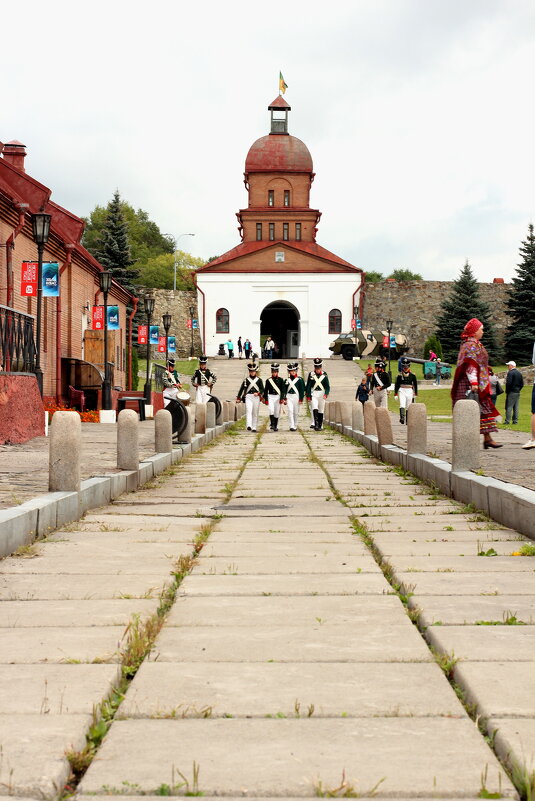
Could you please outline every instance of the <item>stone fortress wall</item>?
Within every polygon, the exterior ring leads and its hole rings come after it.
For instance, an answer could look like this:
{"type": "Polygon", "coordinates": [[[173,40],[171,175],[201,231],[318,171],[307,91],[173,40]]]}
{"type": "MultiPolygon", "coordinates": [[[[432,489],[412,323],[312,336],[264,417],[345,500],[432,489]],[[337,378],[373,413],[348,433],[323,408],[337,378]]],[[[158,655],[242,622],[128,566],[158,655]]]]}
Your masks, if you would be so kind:
{"type": "MultiPolygon", "coordinates": [[[[436,324],[441,311],[441,302],[452,293],[453,281],[420,281],[400,282],[388,280],[375,283],[366,283],[365,288],[363,311],[363,328],[376,328],[385,329],[386,319],[393,319],[393,332],[407,335],[411,355],[422,357],[425,340],[436,331],[436,324]]],[[[506,303],[509,285],[501,283],[479,283],[481,297],[493,311],[493,319],[498,339],[501,343],[509,320],[506,310],[506,303]]]]}
{"type": "MultiPolygon", "coordinates": [[[[171,325],[169,331],[169,336],[176,336],[177,351],[175,357],[179,359],[188,358],[191,352],[192,332],[187,326],[190,306],[195,308],[195,316],[198,317],[196,291],[155,289],[151,291],[155,299],[155,309],[150,323],[154,325],[158,324],[160,328],[160,335],[164,335],[162,315],[168,312],[172,315],[171,325]]],[[[193,331],[193,339],[194,355],[199,356],[201,349],[200,328],[193,331]]],[[[146,323],[146,316],[142,312],[136,316],[136,322],[141,325],[146,323]]]]}

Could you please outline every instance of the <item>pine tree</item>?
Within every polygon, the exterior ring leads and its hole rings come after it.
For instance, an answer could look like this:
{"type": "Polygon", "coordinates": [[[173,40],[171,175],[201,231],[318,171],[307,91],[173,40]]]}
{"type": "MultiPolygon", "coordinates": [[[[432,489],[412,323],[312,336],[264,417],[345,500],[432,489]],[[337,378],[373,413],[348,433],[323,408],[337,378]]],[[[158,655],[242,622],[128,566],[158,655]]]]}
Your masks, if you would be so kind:
{"type": "Polygon", "coordinates": [[[526,241],[522,242],[519,251],[523,261],[518,265],[517,274],[512,280],[512,285],[507,302],[507,307],[511,318],[511,322],[506,330],[504,341],[505,351],[507,358],[515,360],[518,364],[523,365],[529,364],[531,360],[535,338],[535,243],[534,226],[530,223],[526,241]]]}
{"type": "Polygon", "coordinates": [[[436,334],[442,345],[444,359],[448,362],[455,364],[461,342],[460,335],[466,323],[473,318],[480,319],[484,326],[484,333],[482,342],[489,354],[489,359],[491,364],[499,363],[500,355],[500,349],[496,341],[495,331],[492,322],[492,314],[488,305],[481,299],[478,283],[467,260],[461,271],[458,279],[453,282],[453,287],[450,294],[441,304],[441,315],[437,322],[436,334]]]}
{"type": "Polygon", "coordinates": [[[116,190],[108,206],[104,225],[95,256],[104,268],[109,270],[112,274],[114,279],[129,291],[135,294],[134,287],[137,277],[137,271],[131,268],[134,263],[131,256],[127,224],[122,211],[119,191],[116,190]]]}

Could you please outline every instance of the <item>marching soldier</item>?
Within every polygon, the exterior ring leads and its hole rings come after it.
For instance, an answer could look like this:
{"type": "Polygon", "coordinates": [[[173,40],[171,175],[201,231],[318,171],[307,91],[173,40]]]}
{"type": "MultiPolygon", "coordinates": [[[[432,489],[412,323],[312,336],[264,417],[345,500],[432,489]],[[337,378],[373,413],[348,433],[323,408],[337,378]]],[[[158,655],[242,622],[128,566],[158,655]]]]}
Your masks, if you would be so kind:
{"type": "Polygon", "coordinates": [[[384,361],[378,359],[375,364],[375,371],[371,380],[371,388],[373,397],[376,407],[381,407],[388,408],[388,396],[387,389],[391,384],[391,380],[387,372],[385,371],[386,365],[384,361]]]}
{"type": "Polygon", "coordinates": [[[211,370],[207,369],[207,357],[203,354],[199,359],[199,367],[192,376],[192,384],[196,390],[196,403],[201,404],[207,403],[212,390],[213,386],[217,379],[215,374],[211,370]]]}
{"type": "Polygon", "coordinates": [[[418,386],[416,376],[410,369],[410,360],[404,356],[401,360],[401,373],[398,374],[395,384],[395,396],[399,397],[400,411],[400,423],[405,425],[406,414],[410,405],[418,393],[418,386]]]}
{"type": "Polygon", "coordinates": [[[163,376],[163,387],[164,385],[163,393],[164,407],[167,407],[171,400],[176,400],[178,393],[182,388],[179,375],[175,368],[175,359],[168,359],[167,368],[163,376]]]}
{"type": "Polygon", "coordinates": [[[325,403],[330,391],[330,386],[327,373],[322,370],[322,359],[316,357],[313,362],[314,368],[313,372],[309,373],[306,385],[306,395],[311,407],[313,421],[310,429],[321,430],[322,428],[325,403]]]}
{"type": "Polygon", "coordinates": [[[267,379],[264,389],[263,396],[264,403],[268,404],[270,416],[270,428],[273,432],[278,430],[278,422],[280,414],[280,404],[284,401],[286,388],[284,379],[279,376],[279,371],[280,365],[274,362],[271,366],[271,377],[267,379]]]}
{"type": "Polygon", "coordinates": [[[247,365],[249,373],[240,386],[236,402],[245,402],[246,406],[246,417],[247,431],[257,432],[258,416],[261,396],[264,390],[264,386],[262,380],[257,374],[257,366],[254,362],[247,365]]]}
{"type": "Polygon", "coordinates": [[[283,402],[287,405],[290,431],[296,431],[299,411],[299,405],[302,404],[305,394],[305,384],[302,378],[298,374],[298,363],[290,363],[287,365],[288,377],[285,382],[285,399],[283,402]]]}

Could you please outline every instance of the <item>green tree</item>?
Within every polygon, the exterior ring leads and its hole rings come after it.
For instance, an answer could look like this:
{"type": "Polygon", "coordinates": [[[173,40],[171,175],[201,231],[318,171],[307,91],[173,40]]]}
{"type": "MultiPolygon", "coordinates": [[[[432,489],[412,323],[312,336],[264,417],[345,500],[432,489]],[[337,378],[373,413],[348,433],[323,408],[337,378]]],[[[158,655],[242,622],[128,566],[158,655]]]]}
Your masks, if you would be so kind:
{"type": "Polygon", "coordinates": [[[479,286],[467,261],[461,271],[458,279],[453,282],[453,287],[449,295],[441,304],[441,312],[437,322],[436,334],[442,345],[444,358],[448,362],[456,363],[458,353],[461,340],[461,333],[466,323],[474,317],[480,319],[484,326],[483,343],[488,352],[491,364],[499,363],[501,353],[496,341],[496,337],[490,308],[480,297],[479,286]]]}
{"type": "Polygon", "coordinates": [[[380,272],[371,270],[373,271],[366,272],[366,276],[365,278],[366,282],[371,283],[377,283],[383,280],[383,274],[380,272]]]}
{"type": "Polygon", "coordinates": [[[134,286],[137,276],[137,271],[131,266],[135,263],[131,256],[128,228],[122,211],[119,193],[117,189],[112,200],[108,206],[100,236],[98,240],[94,254],[103,267],[111,272],[114,279],[130,292],[134,293],[134,286]]]}
{"type": "Polygon", "coordinates": [[[175,254],[162,254],[150,260],[140,271],[138,280],[141,285],[148,287],[173,289],[174,283],[174,266],[176,260],[176,290],[194,290],[194,276],[196,268],[204,265],[205,261],[179,249],[175,254]]]}
{"type": "Polygon", "coordinates": [[[507,302],[507,306],[511,321],[506,330],[504,340],[505,352],[507,357],[514,360],[519,364],[527,365],[531,362],[532,355],[535,338],[535,237],[533,224],[529,224],[527,239],[522,242],[519,250],[522,261],[517,267],[517,274],[512,280],[512,285],[507,302]]]}
{"type": "Polygon", "coordinates": [[[432,335],[425,341],[424,347],[423,358],[427,360],[429,357],[430,351],[433,351],[441,360],[443,357],[443,350],[440,341],[436,335],[432,335]]]}
{"type": "Polygon", "coordinates": [[[388,277],[400,282],[417,281],[423,280],[421,275],[413,272],[407,269],[400,268],[393,271],[388,277]]]}

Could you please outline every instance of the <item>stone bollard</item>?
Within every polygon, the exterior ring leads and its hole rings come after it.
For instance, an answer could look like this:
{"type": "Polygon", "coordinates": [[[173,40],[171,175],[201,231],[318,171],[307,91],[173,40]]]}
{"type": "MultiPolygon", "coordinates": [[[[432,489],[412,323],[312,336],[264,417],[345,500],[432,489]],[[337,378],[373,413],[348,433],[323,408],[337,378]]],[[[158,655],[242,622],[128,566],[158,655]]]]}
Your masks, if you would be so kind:
{"type": "Polygon", "coordinates": [[[216,422],[216,408],[214,403],[208,402],[210,403],[205,404],[206,414],[206,428],[211,429],[215,428],[216,422]]]}
{"type": "Polygon", "coordinates": [[[414,403],[409,405],[407,412],[407,453],[411,454],[413,453],[426,454],[427,450],[427,410],[425,404],[421,403],[414,403]]]}
{"type": "Polygon", "coordinates": [[[206,431],[206,404],[196,404],[195,409],[195,434],[204,434],[206,431]]]}
{"type": "Polygon", "coordinates": [[[453,408],[452,431],[452,471],[463,471],[478,470],[480,463],[480,412],[479,405],[475,400],[458,400],[453,408]]]}
{"type": "Polygon", "coordinates": [[[375,420],[379,445],[393,445],[393,435],[391,418],[388,409],[383,407],[375,408],[375,420]]]}
{"type": "Polygon", "coordinates": [[[354,431],[364,431],[364,420],[363,407],[362,403],[358,401],[354,401],[352,411],[352,427],[354,431]]]}
{"type": "Polygon", "coordinates": [[[172,452],[173,448],[172,441],[172,420],[171,413],[166,409],[160,409],[156,414],[154,419],[155,423],[155,453],[167,453],[172,452]]]}
{"type": "Polygon", "coordinates": [[[230,401],[224,401],[225,417],[224,415],[225,422],[230,422],[233,420],[234,410],[234,402],[230,401]]]}
{"type": "Polygon", "coordinates": [[[183,432],[179,435],[179,443],[184,444],[190,444],[192,440],[194,424],[194,419],[192,407],[189,406],[185,408],[187,420],[187,422],[183,432]]]}
{"type": "Polygon", "coordinates": [[[49,491],[70,492],[76,492],[80,491],[81,471],[80,465],[81,455],[81,420],[78,412],[62,411],[57,411],[53,416],[49,431],[49,491]]]}
{"type": "Polygon", "coordinates": [[[364,434],[369,435],[376,435],[377,433],[375,418],[375,411],[376,407],[373,401],[369,401],[364,404],[363,410],[364,428],[364,434]]]}
{"type": "Polygon", "coordinates": [[[341,427],[342,433],[345,433],[345,429],[347,428],[351,429],[352,425],[352,402],[341,402],[340,405],[341,427]]]}
{"type": "Polygon", "coordinates": [[[225,414],[224,401],[220,401],[220,409],[219,413],[216,417],[216,425],[220,425],[224,423],[225,421],[225,414]]]}
{"type": "Polygon", "coordinates": [[[324,408],[324,426],[330,425],[330,402],[326,400],[324,408]]]}
{"type": "Polygon", "coordinates": [[[117,429],[117,468],[124,470],[138,470],[139,466],[139,446],[138,437],[139,429],[138,416],[137,412],[131,409],[124,409],[118,414],[117,429]]]}

